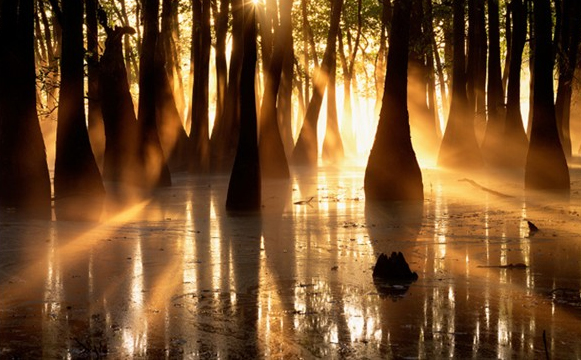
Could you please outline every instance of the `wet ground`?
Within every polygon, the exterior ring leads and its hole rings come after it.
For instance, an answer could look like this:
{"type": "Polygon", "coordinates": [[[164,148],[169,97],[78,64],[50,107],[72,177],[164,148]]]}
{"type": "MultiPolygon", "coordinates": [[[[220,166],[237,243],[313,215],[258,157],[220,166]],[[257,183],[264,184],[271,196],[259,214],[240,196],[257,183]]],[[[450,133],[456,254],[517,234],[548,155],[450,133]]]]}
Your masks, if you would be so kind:
{"type": "Polygon", "coordinates": [[[4,214],[0,226],[0,358],[246,358],[353,358],[526,358],[581,359],[581,169],[572,169],[572,195],[524,194],[521,175],[481,174],[469,176],[424,169],[425,202],[418,205],[394,204],[383,207],[364,202],[363,169],[354,167],[338,171],[327,168],[316,173],[296,175],[290,182],[264,182],[262,214],[227,214],[224,209],[228,177],[174,178],[174,187],[159,191],[153,199],[140,202],[116,214],[110,210],[101,223],[21,221],[4,214]],[[374,284],[371,270],[380,252],[402,251],[419,280],[411,284],[374,284]],[[531,233],[526,220],[533,222],[540,230],[531,233]]]}

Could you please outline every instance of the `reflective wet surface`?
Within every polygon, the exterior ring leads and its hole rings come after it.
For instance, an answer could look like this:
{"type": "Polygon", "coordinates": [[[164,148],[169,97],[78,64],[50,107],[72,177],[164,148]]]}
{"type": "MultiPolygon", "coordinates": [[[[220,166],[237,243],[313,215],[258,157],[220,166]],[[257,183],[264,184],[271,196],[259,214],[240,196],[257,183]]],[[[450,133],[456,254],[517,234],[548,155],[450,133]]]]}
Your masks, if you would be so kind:
{"type": "Polygon", "coordinates": [[[0,225],[0,358],[250,358],[546,358],[581,358],[581,171],[573,168],[571,196],[523,193],[521,175],[479,174],[470,178],[437,170],[423,170],[425,201],[421,204],[372,205],[364,201],[362,167],[337,170],[326,168],[316,173],[295,175],[290,182],[264,182],[262,213],[258,214],[227,214],[224,209],[228,177],[176,177],[174,187],[159,191],[154,198],[116,212],[110,210],[101,223],[22,221],[3,215],[0,225]],[[377,286],[372,279],[372,268],[380,252],[401,251],[420,279],[410,285],[377,286]],[[540,230],[531,234],[526,219],[534,223],[540,230]]]}

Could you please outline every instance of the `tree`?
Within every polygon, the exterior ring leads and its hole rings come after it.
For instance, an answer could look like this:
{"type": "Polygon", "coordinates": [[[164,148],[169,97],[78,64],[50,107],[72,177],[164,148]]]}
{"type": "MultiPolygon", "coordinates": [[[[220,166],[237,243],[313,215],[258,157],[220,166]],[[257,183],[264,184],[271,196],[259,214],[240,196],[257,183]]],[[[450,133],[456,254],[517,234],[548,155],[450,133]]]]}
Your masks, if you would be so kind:
{"type": "Polygon", "coordinates": [[[534,4],[534,29],[535,37],[534,54],[535,60],[534,64],[533,115],[530,141],[525,168],[525,188],[542,190],[551,189],[557,189],[566,190],[570,189],[570,181],[566,158],[563,151],[558,132],[555,112],[552,74],[554,61],[553,56],[551,38],[551,13],[549,0],[536,0],[534,4]]]}
{"type": "Polygon", "coordinates": [[[501,135],[500,144],[511,144],[510,151],[504,151],[502,158],[501,165],[505,167],[516,168],[523,168],[525,163],[528,146],[528,139],[524,128],[520,106],[520,78],[521,71],[523,51],[526,40],[527,25],[526,6],[524,0],[513,0],[511,3],[511,9],[513,22],[510,61],[510,68],[508,77],[506,113],[504,129],[501,135]]]}
{"type": "Polygon", "coordinates": [[[295,165],[302,165],[310,167],[316,167],[318,159],[318,148],[317,123],[325,89],[327,85],[329,71],[332,60],[335,55],[333,52],[334,47],[333,44],[337,38],[343,0],[332,0],[331,13],[331,20],[327,40],[327,45],[319,72],[314,81],[313,92],[296,145],[291,158],[291,163],[295,165]]]}
{"type": "Polygon", "coordinates": [[[88,100],[88,129],[91,146],[98,166],[102,170],[105,147],[105,142],[104,125],[101,110],[101,103],[99,95],[99,87],[98,82],[99,72],[98,68],[99,58],[98,28],[97,15],[97,0],[86,0],[85,8],[86,16],[87,38],[87,68],[88,100]]]}
{"type": "Polygon", "coordinates": [[[63,36],[61,67],[61,82],[58,113],[58,118],[54,183],[55,201],[55,211],[58,219],[71,219],[94,220],[98,219],[101,213],[103,200],[105,193],[100,173],[91,149],[85,119],[84,101],[83,36],[83,6],[84,2],[76,0],[62,0],[62,20],[63,36]]]}
{"type": "Polygon", "coordinates": [[[238,147],[229,183],[226,204],[227,210],[242,211],[259,211],[261,207],[261,180],[257,133],[257,120],[255,92],[255,76],[257,56],[256,49],[256,25],[255,6],[252,0],[243,0],[243,21],[244,25],[243,40],[243,54],[239,93],[240,97],[240,120],[241,126],[238,147]]]}
{"type": "Polygon", "coordinates": [[[194,70],[193,72],[194,80],[192,98],[192,112],[190,136],[190,140],[193,152],[191,158],[190,170],[197,173],[207,173],[210,169],[209,108],[209,69],[211,42],[210,13],[210,0],[194,0],[192,3],[194,19],[195,23],[192,34],[192,53],[194,70]]]}
{"type": "Polygon", "coordinates": [[[502,86],[502,79],[500,59],[499,8],[497,0],[488,0],[489,38],[488,82],[487,91],[487,121],[486,130],[482,146],[482,153],[486,161],[490,165],[498,165],[503,161],[505,150],[501,140],[501,135],[504,130],[505,115],[504,112],[504,92],[502,86]]]}
{"type": "Polygon", "coordinates": [[[281,84],[283,68],[285,60],[289,57],[290,48],[289,37],[284,35],[291,31],[290,17],[292,8],[292,1],[281,1],[281,22],[275,33],[275,43],[274,48],[265,77],[265,85],[260,114],[259,129],[260,138],[259,143],[259,151],[262,176],[268,178],[289,178],[289,171],[283,143],[279,126],[277,106],[277,99],[281,98],[283,88],[281,84]]]}
{"type": "Polygon", "coordinates": [[[560,138],[566,157],[572,156],[570,132],[570,113],[572,90],[572,85],[579,48],[581,32],[581,5],[579,1],[569,0],[562,0],[562,9],[556,9],[562,12],[562,24],[558,49],[557,53],[559,76],[557,94],[555,103],[556,111],[556,117],[560,138]]]}
{"type": "Polygon", "coordinates": [[[476,127],[476,131],[478,142],[482,139],[482,125],[486,123],[486,63],[487,45],[485,21],[485,0],[468,0],[468,51],[466,69],[466,80],[467,94],[469,110],[474,118],[476,127]]]}
{"type": "Polygon", "coordinates": [[[479,147],[475,136],[473,111],[469,110],[466,89],[464,38],[464,0],[453,0],[453,8],[454,46],[452,96],[449,115],[447,124],[442,141],[438,157],[438,165],[451,168],[463,169],[476,168],[482,167],[483,162],[479,147]]]}
{"type": "Polygon", "coordinates": [[[143,186],[148,188],[171,186],[171,176],[162,149],[158,133],[156,121],[156,88],[160,85],[156,81],[156,71],[155,56],[159,31],[159,21],[158,17],[159,7],[159,0],[143,0],[143,37],[141,49],[139,81],[139,89],[138,120],[140,135],[142,140],[139,160],[144,169],[143,180],[143,186]]]}
{"type": "Polygon", "coordinates": [[[364,184],[366,198],[370,200],[388,201],[403,200],[423,200],[423,188],[421,172],[411,143],[410,136],[409,118],[407,108],[407,82],[409,31],[411,8],[412,4],[407,0],[395,0],[393,21],[389,43],[390,47],[388,58],[383,98],[378,127],[374,143],[368,161],[365,173],[364,184]]]}
{"type": "Polygon", "coordinates": [[[104,52],[99,62],[99,87],[106,140],[104,157],[103,176],[104,180],[134,185],[139,185],[142,179],[143,170],[138,160],[138,126],[128,82],[128,76],[123,56],[123,47],[122,43],[124,35],[136,33],[134,29],[129,27],[109,27],[104,13],[100,12],[100,23],[105,28],[107,36],[104,52]]]}
{"type": "Polygon", "coordinates": [[[51,219],[51,188],[45,150],[36,109],[34,50],[33,0],[0,1],[0,40],[3,45],[0,49],[0,68],[9,70],[4,72],[0,85],[0,184],[0,208],[14,208],[16,212],[35,217],[51,219]]]}

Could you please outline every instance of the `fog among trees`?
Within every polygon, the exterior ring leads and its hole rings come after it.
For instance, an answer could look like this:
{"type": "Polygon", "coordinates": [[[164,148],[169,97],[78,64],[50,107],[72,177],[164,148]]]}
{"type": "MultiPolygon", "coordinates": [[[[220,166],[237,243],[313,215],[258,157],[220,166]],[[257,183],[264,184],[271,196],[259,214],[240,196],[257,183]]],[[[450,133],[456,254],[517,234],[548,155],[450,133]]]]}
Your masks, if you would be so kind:
{"type": "Polygon", "coordinates": [[[326,166],[365,165],[365,194],[370,201],[423,200],[422,168],[437,166],[468,175],[488,168],[521,174],[522,187],[528,190],[569,190],[569,168],[580,150],[581,130],[579,92],[581,5],[575,0],[295,0],[17,0],[0,2],[0,66],[5,73],[0,81],[0,204],[3,209],[37,217],[62,219],[98,220],[106,197],[122,203],[129,200],[126,189],[136,189],[140,197],[172,184],[172,174],[188,172],[192,176],[231,175],[226,206],[232,210],[261,210],[261,183],[326,166]]]}

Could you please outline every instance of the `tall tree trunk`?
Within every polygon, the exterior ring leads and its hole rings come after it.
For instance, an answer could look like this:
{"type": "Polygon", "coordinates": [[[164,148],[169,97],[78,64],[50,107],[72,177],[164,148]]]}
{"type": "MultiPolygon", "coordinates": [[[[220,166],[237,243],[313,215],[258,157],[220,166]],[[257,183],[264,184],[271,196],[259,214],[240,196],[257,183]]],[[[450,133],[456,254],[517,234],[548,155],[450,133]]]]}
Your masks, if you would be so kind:
{"type": "Polygon", "coordinates": [[[125,34],[135,34],[135,29],[126,27],[112,29],[101,21],[106,30],[107,34],[105,49],[100,61],[99,72],[99,87],[102,104],[102,111],[105,129],[106,144],[104,157],[103,178],[108,181],[118,182],[131,185],[139,185],[142,178],[142,169],[138,160],[138,127],[132,97],[129,89],[128,76],[123,56],[123,47],[122,42],[125,34]]]}
{"type": "Polygon", "coordinates": [[[162,149],[156,122],[156,88],[160,85],[156,81],[156,69],[155,56],[159,32],[159,21],[158,17],[159,7],[159,0],[143,0],[143,39],[141,47],[139,85],[138,123],[142,141],[140,153],[140,162],[144,169],[143,187],[148,188],[171,186],[171,176],[162,149]]]}
{"type": "Polygon", "coordinates": [[[85,10],[86,14],[87,37],[87,41],[88,93],[88,123],[89,137],[93,153],[98,166],[102,170],[105,147],[105,139],[103,119],[101,111],[101,100],[99,96],[98,73],[99,52],[98,35],[97,12],[97,5],[96,0],[86,0],[85,10]]]}
{"type": "Polygon", "coordinates": [[[213,12],[215,33],[215,57],[216,79],[216,108],[214,120],[214,124],[219,123],[223,113],[228,82],[228,70],[226,56],[226,41],[228,26],[228,14],[229,0],[221,0],[219,10],[215,0],[211,2],[213,12]]]}
{"type": "Polygon", "coordinates": [[[289,58],[289,53],[291,49],[289,42],[290,38],[287,36],[291,30],[291,19],[292,1],[281,1],[281,22],[280,26],[275,33],[275,39],[274,50],[271,57],[268,71],[265,75],[265,87],[260,114],[259,129],[260,127],[259,150],[262,176],[266,178],[289,178],[289,170],[284,147],[281,135],[277,113],[277,98],[279,99],[278,103],[281,103],[282,92],[283,88],[281,85],[284,62],[289,58]]]}
{"type": "Polygon", "coordinates": [[[415,200],[419,201],[423,200],[423,191],[422,176],[410,139],[410,131],[407,107],[407,82],[408,52],[411,4],[416,0],[394,0],[394,15],[391,33],[384,92],[376,137],[369,157],[365,173],[364,184],[366,199],[378,201],[415,200]]]}
{"type": "Polygon", "coordinates": [[[216,119],[211,137],[211,163],[212,171],[218,173],[226,173],[231,171],[237,148],[240,129],[240,106],[239,102],[240,80],[240,76],[242,64],[243,38],[242,40],[243,26],[242,0],[231,0],[232,16],[232,47],[229,66],[228,83],[225,102],[221,118],[216,119]]]}
{"type": "Polygon", "coordinates": [[[243,39],[243,54],[239,93],[240,99],[240,138],[238,142],[238,147],[229,183],[226,204],[227,210],[236,211],[259,211],[261,207],[261,180],[257,133],[257,120],[255,90],[255,77],[257,56],[256,49],[256,24],[255,7],[251,0],[243,0],[243,18],[244,22],[243,39]]]}
{"type": "MultiPolygon", "coordinates": [[[[438,56],[437,61],[440,61],[435,45],[433,23],[433,13],[432,0],[423,0],[424,4],[425,14],[423,18],[424,36],[426,44],[426,60],[428,84],[427,83],[428,106],[431,115],[430,117],[434,128],[436,145],[439,147],[439,143],[441,139],[440,117],[439,114],[436,92],[436,85],[435,78],[436,74],[434,69],[435,63],[434,56],[438,56]]],[[[445,99],[445,88],[444,90],[442,99],[445,99]]],[[[434,148],[432,152],[437,153],[437,148],[434,148]]],[[[444,85],[443,80],[441,85],[444,85]]]]}
{"type": "Polygon", "coordinates": [[[422,159],[430,158],[434,163],[439,143],[436,134],[434,119],[428,105],[427,87],[428,81],[426,62],[426,54],[430,48],[425,31],[422,27],[425,23],[423,5],[422,1],[414,1],[411,12],[409,61],[408,68],[408,106],[412,140],[415,149],[422,159]]]}
{"type": "Polygon", "coordinates": [[[483,162],[479,147],[476,138],[474,127],[473,110],[469,109],[466,91],[465,61],[464,14],[464,0],[453,0],[454,52],[452,96],[448,120],[438,156],[438,165],[451,168],[465,169],[482,167],[483,162]]]}
{"type": "Polygon", "coordinates": [[[5,72],[0,83],[0,184],[0,205],[1,209],[12,208],[19,214],[38,218],[51,219],[51,192],[49,174],[44,145],[36,109],[36,92],[35,87],[33,0],[21,0],[0,2],[0,40],[2,44],[0,48],[0,68],[10,70],[5,72]]]}
{"type": "Polygon", "coordinates": [[[312,98],[309,103],[303,124],[290,162],[295,165],[302,165],[310,167],[316,167],[318,159],[318,148],[317,125],[320,108],[322,104],[323,95],[327,84],[329,70],[333,54],[331,49],[332,43],[336,41],[343,2],[343,0],[332,0],[331,13],[331,21],[327,39],[327,44],[319,74],[315,78],[312,98]]]}
{"type": "Polygon", "coordinates": [[[278,115],[281,131],[281,135],[284,146],[287,159],[292,155],[292,151],[294,147],[294,143],[292,130],[293,116],[293,105],[292,100],[294,72],[294,61],[295,59],[292,32],[292,0],[281,0],[280,7],[280,19],[281,27],[279,31],[280,36],[284,38],[284,42],[286,46],[285,56],[283,60],[282,76],[278,96],[278,115]]]}
{"type": "Polygon", "coordinates": [[[502,87],[504,92],[502,96],[507,96],[508,79],[510,71],[510,65],[512,50],[512,30],[511,26],[512,10],[512,3],[506,2],[505,28],[506,50],[506,54],[502,76],[502,87]]]}
{"type": "Polygon", "coordinates": [[[209,111],[209,71],[211,40],[210,17],[210,0],[193,0],[192,3],[194,19],[195,23],[193,28],[192,37],[192,45],[194,56],[194,78],[193,91],[191,100],[192,104],[192,113],[190,137],[191,146],[193,151],[191,155],[190,170],[194,172],[203,174],[209,172],[210,168],[209,111]]]}
{"type": "Polygon", "coordinates": [[[558,62],[559,68],[559,76],[557,93],[555,105],[557,122],[560,138],[565,154],[568,158],[572,156],[572,151],[570,131],[570,114],[572,90],[572,84],[577,60],[581,29],[581,6],[579,1],[569,0],[563,0],[562,5],[562,30],[558,62]]]}
{"type": "Polygon", "coordinates": [[[331,49],[332,57],[330,62],[327,89],[327,114],[326,131],[323,143],[322,154],[324,161],[331,163],[336,163],[344,159],[344,151],[341,136],[339,129],[338,120],[336,97],[336,40],[331,44],[334,49],[331,49]]]}
{"type": "Polygon", "coordinates": [[[502,166],[513,168],[523,168],[525,163],[528,146],[528,139],[524,127],[520,105],[520,77],[522,62],[523,50],[526,42],[527,22],[526,6],[523,0],[513,0],[511,3],[511,8],[513,23],[510,62],[507,95],[506,116],[504,129],[501,140],[502,144],[511,144],[511,149],[504,152],[502,166]]]}
{"type": "Polygon", "coordinates": [[[534,71],[533,116],[530,143],[525,168],[525,189],[561,189],[566,190],[570,189],[570,181],[566,158],[559,139],[553,99],[553,66],[554,62],[551,39],[551,13],[549,0],[535,0],[534,7],[535,56],[534,71]]]}
{"type": "Polygon", "coordinates": [[[83,38],[83,2],[76,0],[63,0],[63,39],[61,65],[61,82],[59,102],[54,183],[55,199],[55,211],[58,219],[71,219],[98,220],[101,214],[103,199],[105,194],[101,176],[91,149],[85,119],[84,101],[83,38]]]}
{"type": "Polygon", "coordinates": [[[499,11],[498,0],[488,0],[489,38],[488,82],[487,105],[488,118],[485,135],[482,145],[482,154],[488,164],[495,166],[500,165],[506,151],[505,144],[501,142],[501,136],[504,131],[505,116],[504,107],[504,92],[502,88],[502,80],[500,60],[500,42],[499,11]]]}
{"type": "Polygon", "coordinates": [[[467,96],[470,111],[474,114],[474,118],[476,134],[478,141],[482,140],[486,121],[486,105],[485,101],[486,71],[486,54],[487,52],[486,45],[485,10],[484,9],[485,0],[468,0],[469,17],[468,24],[468,53],[466,79],[467,83],[467,96]]]}
{"type": "Polygon", "coordinates": [[[178,12],[179,0],[163,0],[161,18],[162,21],[160,39],[162,44],[165,61],[165,69],[169,85],[171,89],[175,104],[177,110],[181,120],[184,116],[185,100],[180,61],[181,62],[179,47],[179,31],[178,12]]]}

